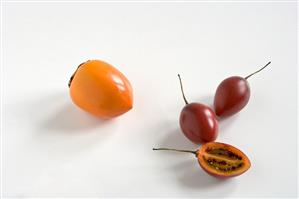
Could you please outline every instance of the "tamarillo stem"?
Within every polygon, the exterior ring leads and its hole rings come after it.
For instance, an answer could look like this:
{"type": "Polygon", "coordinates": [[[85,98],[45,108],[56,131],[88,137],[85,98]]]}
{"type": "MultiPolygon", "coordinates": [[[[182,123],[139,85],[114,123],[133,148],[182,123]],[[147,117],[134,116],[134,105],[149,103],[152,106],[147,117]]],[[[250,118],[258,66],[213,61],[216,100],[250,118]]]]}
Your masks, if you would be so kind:
{"type": "Polygon", "coordinates": [[[269,62],[264,66],[260,69],[245,77],[246,80],[250,77],[259,72],[266,68],[270,63],[271,65],[271,61],[269,62]]]}
{"type": "Polygon", "coordinates": [[[153,150],[163,150],[174,151],[178,152],[191,153],[197,155],[197,151],[185,150],[174,149],[168,148],[153,148],[153,150]]]}
{"type": "Polygon", "coordinates": [[[183,98],[187,106],[188,103],[189,104],[186,98],[184,93],[182,81],[179,73],[178,75],[180,83],[181,90],[183,98]]]}

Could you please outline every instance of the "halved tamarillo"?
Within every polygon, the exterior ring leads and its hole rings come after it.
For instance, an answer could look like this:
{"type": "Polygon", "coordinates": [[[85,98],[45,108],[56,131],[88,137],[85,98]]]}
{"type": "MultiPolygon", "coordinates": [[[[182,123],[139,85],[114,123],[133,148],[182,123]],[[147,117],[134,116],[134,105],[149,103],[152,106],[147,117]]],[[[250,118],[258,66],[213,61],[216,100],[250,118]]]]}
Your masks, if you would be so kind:
{"type": "Polygon", "coordinates": [[[183,150],[164,148],[153,148],[153,150],[168,150],[173,151],[190,153],[195,154],[199,164],[203,169],[205,171],[209,174],[216,177],[222,178],[226,178],[238,176],[245,172],[249,169],[251,165],[250,161],[246,155],[240,150],[235,147],[228,144],[217,142],[209,142],[202,145],[202,147],[195,151],[187,150],[183,150]]]}

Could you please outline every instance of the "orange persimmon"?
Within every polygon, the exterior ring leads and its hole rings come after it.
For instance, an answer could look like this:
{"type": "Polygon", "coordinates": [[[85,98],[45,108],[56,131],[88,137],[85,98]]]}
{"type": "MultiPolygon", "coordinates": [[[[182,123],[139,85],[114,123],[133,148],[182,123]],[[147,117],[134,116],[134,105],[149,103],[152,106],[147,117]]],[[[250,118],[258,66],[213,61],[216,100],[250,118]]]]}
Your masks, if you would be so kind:
{"type": "Polygon", "coordinates": [[[101,118],[106,119],[112,118],[120,115],[130,110],[133,106],[133,93],[131,85],[128,79],[119,71],[111,65],[105,62],[98,60],[89,60],[79,65],[77,69],[70,79],[69,83],[70,93],[71,98],[74,103],[82,109],[96,116],[101,118]]]}

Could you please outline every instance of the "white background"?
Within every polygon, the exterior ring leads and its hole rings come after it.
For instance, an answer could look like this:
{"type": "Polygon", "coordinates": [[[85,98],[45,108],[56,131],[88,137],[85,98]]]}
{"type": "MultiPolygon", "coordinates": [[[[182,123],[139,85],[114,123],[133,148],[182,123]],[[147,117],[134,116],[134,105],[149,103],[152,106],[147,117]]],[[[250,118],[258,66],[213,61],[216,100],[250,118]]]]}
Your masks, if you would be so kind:
{"type": "Polygon", "coordinates": [[[3,4],[3,111],[3,146],[3,196],[183,196],[214,196],[218,197],[233,196],[295,196],[297,192],[297,85],[296,52],[297,38],[296,3],[123,3],[7,3],[3,4]],[[187,140],[179,130],[178,119],[184,103],[180,92],[177,74],[181,72],[188,100],[201,102],[211,105],[216,87],[224,79],[233,75],[246,76],[271,60],[272,64],[262,72],[249,79],[252,93],[250,101],[244,110],[235,116],[220,122],[220,132],[217,141],[229,143],[241,149],[251,159],[252,167],[244,175],[224,181],[213,178],[200,169],[196,160],[192,155],[152,151],[152,147],[171,147],[193,149],[200,147],[187,140]],[[134,89],[134,109],[124,115],[108,122],[99,120],[78,109],[70,100],[67,85],[69,78],[79,64],[89,59],[102,59],[117,67],[130,79],[134,89]]]}

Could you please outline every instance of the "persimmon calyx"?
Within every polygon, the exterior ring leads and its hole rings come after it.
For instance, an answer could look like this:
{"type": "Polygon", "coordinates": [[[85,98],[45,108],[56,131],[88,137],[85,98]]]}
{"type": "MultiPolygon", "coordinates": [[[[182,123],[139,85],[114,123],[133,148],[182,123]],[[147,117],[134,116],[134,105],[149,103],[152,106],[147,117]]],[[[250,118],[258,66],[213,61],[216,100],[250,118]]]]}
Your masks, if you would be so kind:
{"type": "Polygon", "coordinates": [[[68,87],[70,87],[73,79],[79,68],[84,64],[89,61],[91,60],[88,60],[88,61],[81,63],[77,68],[70,78],[68,83],[68,87]]]}

